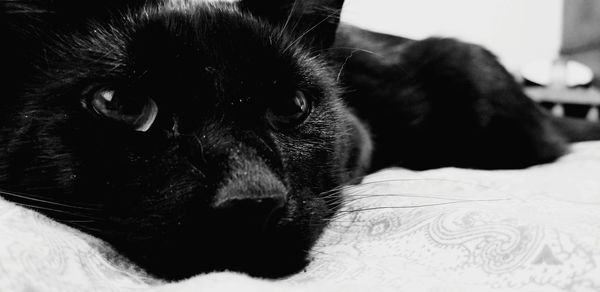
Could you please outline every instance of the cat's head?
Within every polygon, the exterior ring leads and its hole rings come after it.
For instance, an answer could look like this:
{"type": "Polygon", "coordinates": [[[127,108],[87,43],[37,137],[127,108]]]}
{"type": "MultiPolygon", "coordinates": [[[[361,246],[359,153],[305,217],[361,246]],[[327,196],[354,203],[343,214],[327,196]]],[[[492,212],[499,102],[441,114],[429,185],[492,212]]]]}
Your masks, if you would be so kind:
{"type": "MultiPolygon", "coordinates": [[[[339,193],[323,193],[355,178],[365,161],[360,126],[341,101],[334,73],[319,55],[332,43],[343,1],[270,1],[246,0],[235,3],[175,0],[153,3],[108,1],[106,7],[92,1],[66,1],[60,8],[29,1],[3,1],[2,6],[8,25],[2,32],[14,41],[13,53],[26,52],[10,62],[16,76],[4,110],[0,140],[0,188],[53,202],[34,204],[47,215],[108,241],[118,250],[151,273],[163,278],[176,279],[207,271],[229,269],[275,278],[300,270],[306,263],[307,253],[338,206],[339,193]],[[19,3],[30,18],[14,13],[19,3]],[[31,28],[14,26],[28,22],[31,28]]],[[[34,205],[32,200],[20,201],[34,205]]]]}

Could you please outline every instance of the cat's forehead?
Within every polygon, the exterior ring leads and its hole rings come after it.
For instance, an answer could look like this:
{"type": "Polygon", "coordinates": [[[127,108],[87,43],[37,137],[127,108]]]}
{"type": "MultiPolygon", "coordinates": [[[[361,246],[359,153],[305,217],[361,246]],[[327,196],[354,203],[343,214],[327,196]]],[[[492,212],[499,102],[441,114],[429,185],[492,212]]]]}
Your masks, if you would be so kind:
{"type": "Polygon", "coordinates": [[[136,29],[128,38],[127,44],[123,46],[124,78],[139,80],[135,83],[150,88],[175,88],[180,91],[189,89],[189,92],[202,90],[202,96],[236,97],[241,95],[258,96],[275,91],[294,91],[300,84],[310,83],[317,87],[318,82],[310,80],[324,78],[316,77],[325,74],[323,64],[308,51],[302,48],[300,43],[286,37],[278,26],[271,25],[247,13],[240,12],[236,5],[231,5],[230,1],[213,1],[207,5],[205,0],[169,0],[170,4],[138,14],[136,29]]]}
{"type": "Polygon", "coordinates": [[[180,0],[169,0],[168,4],[162,8],[143,15],[142,20],[132,38],[135,47],[140,48],[133,53],[149,56],[144,61],[151,62],[174,58],[186,60],[185,65],[198,61],[208,64],[228,64],[235,63],[234,67],[242,69],[247,65],[257,66],[261,64],[268,67],[269,63],[273,61],[280,65],[296,64],[301,53],[297,50],[300,44],[296,43],[292,44],[281,32],[278,27],[267,24],[248,14],[240,12],[238,8],[226,1],[180,0]]]}
{"type": "Polygon", "coordinates": [[[241,0],[165,0],[165,4],[176,5],[181,5],[199,3],[208,3],[206,2],[214,3],[227,2],[231,3],[235,2],[239,2],[241,0]]]}
{"type": "Polygon", "coordinates": [[[163,5],[168,8],[179,8],[192,6],[197,5],[208,4],[212,5],[227,4],[240,2],[240,0],[164,0],[163,5]]]}

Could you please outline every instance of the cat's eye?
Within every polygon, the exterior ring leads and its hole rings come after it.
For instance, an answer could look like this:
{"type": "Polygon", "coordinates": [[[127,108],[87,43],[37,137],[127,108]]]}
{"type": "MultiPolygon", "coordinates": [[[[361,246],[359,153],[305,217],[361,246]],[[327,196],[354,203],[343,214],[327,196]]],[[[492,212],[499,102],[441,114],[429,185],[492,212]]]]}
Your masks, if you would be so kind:
{"type": "Polygon", "coordinates": [[[99,90],[94,91],[90,97],[84,102],[84,106],[100,116],[123,125],[133,130],[138,131],[145,132],[150,129],[156,118],[158,111],[158,107],[154,101],[150,98],[128,98],[121,96],[113,89],[104,88],[99,90]]]}
{"type": "Polygon", "coordinates": [[[309,115],[312,109],[310,101],[303,92],[297,91],[293,98],[284,98],[274,101],[269,108],[267,112],[267,120],[274,129],[279,130],[289,129],[302,123],[309,115]]]}

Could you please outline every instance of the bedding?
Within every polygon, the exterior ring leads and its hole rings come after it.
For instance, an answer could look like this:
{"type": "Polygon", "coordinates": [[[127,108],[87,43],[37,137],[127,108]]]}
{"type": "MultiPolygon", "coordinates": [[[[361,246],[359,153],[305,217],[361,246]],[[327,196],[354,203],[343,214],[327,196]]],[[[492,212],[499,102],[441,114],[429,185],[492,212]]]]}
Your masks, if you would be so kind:
{"type": "Polygon", "coordinates": [[[361,185],[344,189],[347,204],[326,231],[312,252],[313,261],[304,272],[282,280],[273,281],[253,278],[232,272],[211,273],[175,283],[165,283],[148,277],[119,257],[100,241],[11,203],[0,200],[0,291],[368,291],[600,291],[600,141],[573,144],[571,153],[553,163],[522,170],[502,170],[492,171],[446,168],[418,172],[398,168],[385,170],[367,177],[361,185]]]}

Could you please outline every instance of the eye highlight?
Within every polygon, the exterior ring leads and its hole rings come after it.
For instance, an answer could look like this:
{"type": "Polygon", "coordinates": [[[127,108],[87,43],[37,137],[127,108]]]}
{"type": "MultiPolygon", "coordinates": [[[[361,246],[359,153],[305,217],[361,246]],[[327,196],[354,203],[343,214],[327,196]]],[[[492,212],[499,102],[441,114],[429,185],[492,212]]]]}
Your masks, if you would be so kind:
{"type": "Polygon", "coordinates": [[[274,101],[268,109],[266,117],[270,125],[276,130],[283,130],[292,128],[304,122],[309,115],[312,109],[312,104],[302,91],[296,91],[294,98],[282,98],[274,101]]]}
{"type": "Polygon", "coordinates": [[[125,96],[120,96],[116,90],[109,88],[102,88],[93,92],[84,102],[84,107],[90,110],[97,115],[103,118],[108,119],[121,124],[135,131],[145,132],[148,131],[154,122],[158,113],[158,107],[152,98],[128,98],[125,96]]]}

